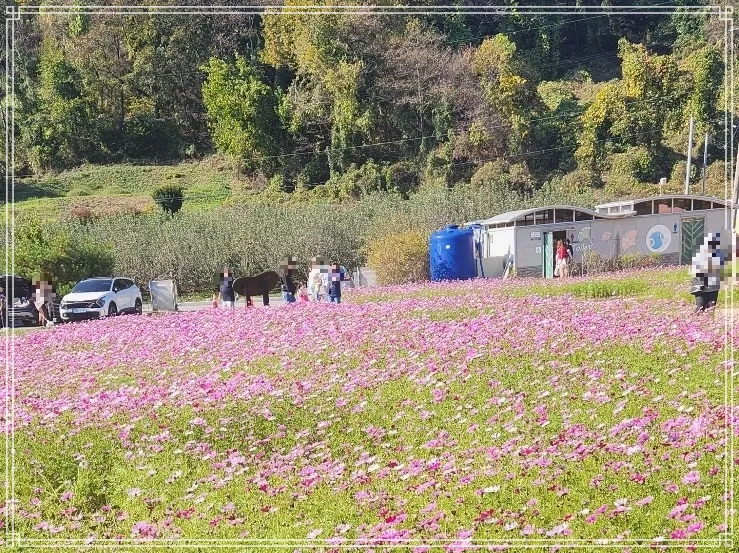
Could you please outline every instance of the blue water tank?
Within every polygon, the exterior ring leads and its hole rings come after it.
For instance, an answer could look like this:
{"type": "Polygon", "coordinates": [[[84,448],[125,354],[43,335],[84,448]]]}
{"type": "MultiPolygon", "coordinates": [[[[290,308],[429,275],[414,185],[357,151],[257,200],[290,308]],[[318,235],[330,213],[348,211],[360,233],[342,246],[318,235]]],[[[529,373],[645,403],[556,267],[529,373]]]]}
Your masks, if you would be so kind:
{"type": "Polygon", "coordinates": [[[474,239],[473,230],[469,228],[461,229],[455,224],[432,234],[429,239],[431,281],[452,280],[465,280],[477,277],[476,264],[474,253],[474,239]]]}

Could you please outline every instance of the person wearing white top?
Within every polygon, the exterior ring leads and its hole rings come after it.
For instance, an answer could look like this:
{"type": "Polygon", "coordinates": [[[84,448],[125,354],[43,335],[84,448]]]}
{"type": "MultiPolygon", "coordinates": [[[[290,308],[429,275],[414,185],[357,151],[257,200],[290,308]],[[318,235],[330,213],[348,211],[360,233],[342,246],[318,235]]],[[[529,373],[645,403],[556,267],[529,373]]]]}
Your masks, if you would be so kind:
{"type": "Polygon", "coordinates": [[[322,294],[321,292],[322,284],[321,271],[317,266],[310,271],[308,279],[308,291],[313,301],[319,301],[322,294]]]}

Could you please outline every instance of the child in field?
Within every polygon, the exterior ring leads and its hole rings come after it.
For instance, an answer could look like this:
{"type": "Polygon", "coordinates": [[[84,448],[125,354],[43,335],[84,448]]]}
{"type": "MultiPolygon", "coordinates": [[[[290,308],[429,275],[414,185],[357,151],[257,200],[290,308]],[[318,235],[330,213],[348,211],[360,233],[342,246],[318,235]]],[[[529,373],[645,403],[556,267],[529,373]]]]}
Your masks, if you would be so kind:
{"type": "Polygon", "coordinates": [[[215,309],[219,308],[218,307],[218,295],[216,294],[214,294],[212,298],[212,307],[215,309]]]}
{"type": "Polygon", "coordinates": [[[303,303],[305,302],[309,302],[309,297],[308,292],[305,286],[301,284],[298,290],[297,295],[298,302],[303,303]]]}

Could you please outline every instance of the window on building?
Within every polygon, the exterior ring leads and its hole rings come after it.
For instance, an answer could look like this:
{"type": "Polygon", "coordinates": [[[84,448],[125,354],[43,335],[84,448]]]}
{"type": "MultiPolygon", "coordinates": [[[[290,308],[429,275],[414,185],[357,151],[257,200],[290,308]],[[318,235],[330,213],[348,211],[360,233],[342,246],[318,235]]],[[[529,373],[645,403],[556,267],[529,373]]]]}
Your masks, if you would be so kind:
{"type": "Polygon", "coordinates": [[[652,200],[648,201],[640,202],[634,204],[634,210],[637,216],[642,215],[652,215],[652,200]]]}
{"type": "Polygon", "coordinates": [[[535,220],[536,224],[549,224],[554,223],[554,210],[551,209],[547,210],[540,210],[535,213],[535,220]]]}
{"type": "Polygon", "coordinates": [[[663,199],[661,200],[655,200],[654,205],[655,209],[654,210],[655,214],[667,214],[672,213],[672,199],[663,199]]]}
{"type": "Polygon", "coordinates": [[[534,214],[531,214],[527,215],[523,218],[519,219],[516,223],[517,226],[530,226],[535,224],[534,218],[534,214]]]}
{"type": "Polygon", "coordinates": [[[559,223],[564,222],[572,222],[574,219],[573,210],[557,209],[555,211],[555,222],[559,223]]]}
{"type": "Polygon", "coordinates": [[[679,198],[675,198],[673,201],[673,212],[679,212],[690,211],[692,210],[691,203],[690,199],[679,198]]]}
{"type": "Polygon", "coordinates": [[[575,221],[586,221],[593,220],[594,216],[590,214],[585,212],[575,210],[575,221]]]}
{"type": "Polygon", "coordinates": [[[710,201],[700,200],[693,200],[693,210],[710,210],[711,208],[711,203],[710,201]]]}

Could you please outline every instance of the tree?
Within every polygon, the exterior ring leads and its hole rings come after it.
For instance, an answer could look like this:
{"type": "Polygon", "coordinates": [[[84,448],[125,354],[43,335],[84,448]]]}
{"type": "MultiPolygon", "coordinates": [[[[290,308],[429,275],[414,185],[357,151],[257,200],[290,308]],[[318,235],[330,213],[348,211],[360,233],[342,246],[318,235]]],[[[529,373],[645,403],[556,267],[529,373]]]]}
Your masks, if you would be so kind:
{"type": "Polygon", "coordinates": [[[622,61],[623,78],[606,84],[597,92],[593,101],[582,116],[582,126],[576,158],[581,168],[590,169],[601,167],[606,155],[610,153],[620,153],[633,146],[643,146],[654,159],[662,141],[666,128],[678,126],[682,119],[679,115],[685,98],[685,87],[681,85],[681,77],[676,61],[670,56],[651,56],[642,44],[631,44],[623,39],[619,42],[619,55],[622,61]]]}
{"type": "Polygon", "coordinates": [[[96,133],[92,108],[82,87],[82,80],[78,71],[66,61],[62,52],[52,39],[47,38],[43,44],[39,70],[40,87],[26,107],[28,116],[21,128],[21,139],[28,151],[31,165],[36,170],[58,169],[73,166],[93,154],[96,143],[96,133]]]}
{"type": "Polygon", "coordinates": [[[485,40],[475,52],[473,59],[473,69],[481,81],[487,102],[504,119],[509,134],[507,144],[512,153],[522,152],[524,146],[530,142],[531,119],[535,118],[542,108],[533,84],[523,77],[522,64],[516,55],[516,44],[503,34],[485,40]]]}
{"type": "Polygon", "coordinates": [[[237,56],[234,64],[213,57],[203,69],[208,75],[203,87],[203,98],[207,111],[213,139],[218,149],[229,156],[246,169],[251,171],[262,169],[270,173],[277,165],[275,157],[279,154],[281,124],[277,110],[279,98],[277,93],[264,82],[256,69],[250,65],[244,57],[237,56]]]}
{"type": "Polygon", "coordinates": [[[687,60],[687,69],[692,78],[692,83],[691,91],[686,104],[687,117],[693,115],[699,124],[710,127],[717,115],[717,102],[723,86],[724,70],[723,61],[721,55],[715,46],[705,46],[690,56],[687,60]]]}
{"type": "Polygon", "coordinates": [[[79,280],[92,276],[107,275],[112,274],[114,261],[110,249],[106,244],[74,239],[70,234],[62,230],[42,225],[37,219],[23,221],[16,227],[14,257],[16,273],[28,279],[36,278],[42,273],[49,276],[63,288],[68,288],[79,280]]]}

